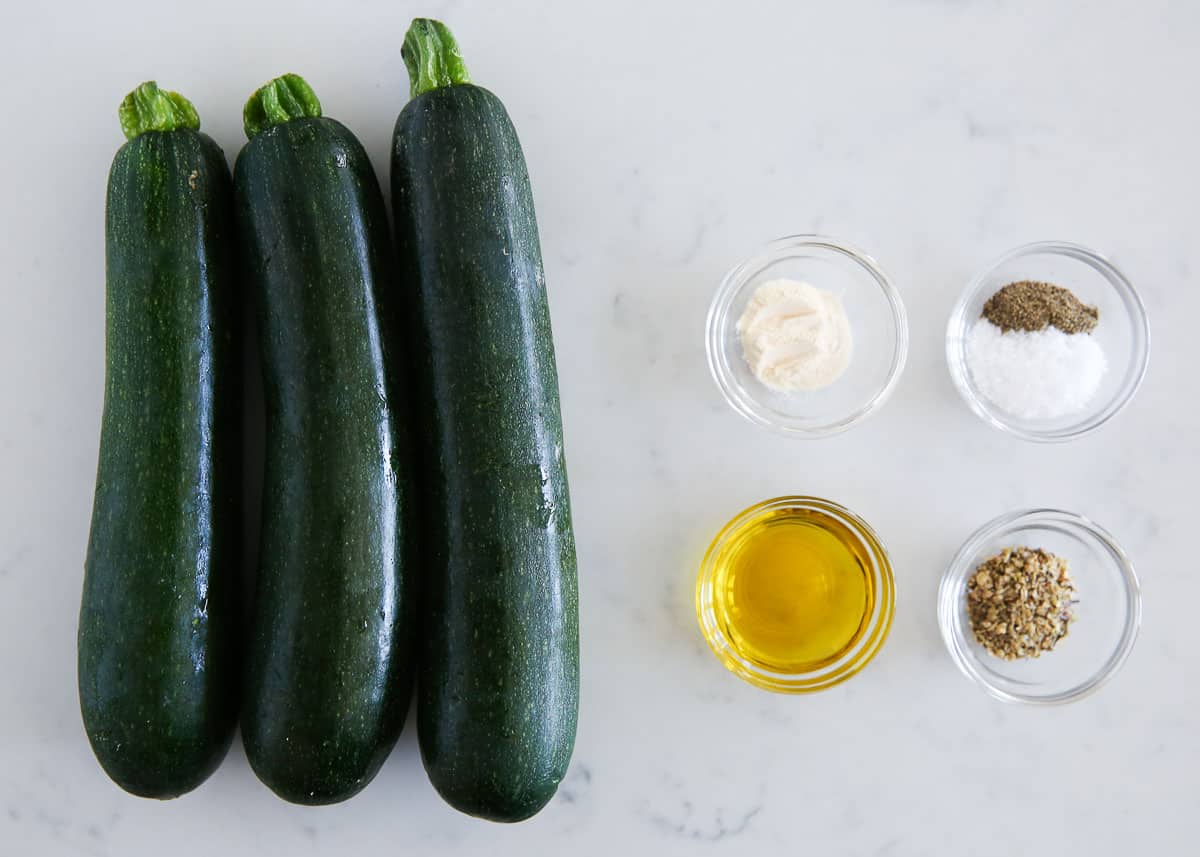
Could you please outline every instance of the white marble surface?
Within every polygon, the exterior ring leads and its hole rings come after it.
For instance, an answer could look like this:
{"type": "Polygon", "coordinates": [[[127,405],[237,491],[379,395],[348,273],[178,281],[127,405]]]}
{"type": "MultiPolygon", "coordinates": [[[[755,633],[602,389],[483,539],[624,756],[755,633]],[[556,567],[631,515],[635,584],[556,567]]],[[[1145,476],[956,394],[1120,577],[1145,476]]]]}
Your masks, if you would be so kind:
{"type": "Polygon", "coordinates": [[[0,214],[0,680],[0,855],[549,854],[709,854],[930,855],[1187,853],[1200,797],[1200,578],[1195,571],[1200,283],[1196,261],[1199,115],[1186,81],[1200,79],[1200,6],[1178,0],[1019,3],[990,0],[817,3],[387,3],[191,4],[112,2],[73,15],[57,3],[7,8],[0,32],[3,192],[0,214]],[[82,732],[75,690],[75,623],[92,495],[103,372],[102,208],[107,166],[121,140],[114,107],[131,86],[150,76],[189,95],[230,156],[241,146],[240,107],[252,87],[284,69],[305,73],[332,114],[357,131],[380,167],[406,91],[398,45],[415,13],[442,15],[457,31],[476,79],[503,95],[523,136],[540,213],[558,349],[581,573],[583,706],[573,767],[555,802],[533,821],[509,829],[457,816],[432,793],[408,730],[376,782],[350,803],[320,810],[286,806],[256,782],[237,743],[218,773],[195,793],[164,805],[125,796],[102,775],[82,732]],[[895,279],[910,309],[910,363],[894,397],[879,414],[844,436],[820,441],[783,440],[744,423],[722,403],[704,365],[701,330],[707,299],[725,269],[769,238],[817,229],[868,248],[895,279]],[[973,271],[1006,248],[1046,237],[1072,239],[1107,251],[1141,288],[1154,326],[1152,369],[1133,406],[1098,434],[1066,446],[1033,446],[985,428],[955,396],[942,360],[942,331],[954,297],[973,271]],[[984,520],[1012,508],[1043,503],[1081,511],[1113,530],[1135,559],[1145,585],[1144,631],[1124,671],[1096,696],[1060,709],[1018,708],[992,701],[955,671],[937,633],[933,600],[939,575],[961,540],[984,520]],[[708,536],[731,514],[751,502],[785,492],[817,493],[850,505],[874,524],[892,553],[899,587],[895,628],[876,662],[848,684],[809,698],[776,697],[738,683],[708,654],[693,620],[692,580],[708,536]]]}

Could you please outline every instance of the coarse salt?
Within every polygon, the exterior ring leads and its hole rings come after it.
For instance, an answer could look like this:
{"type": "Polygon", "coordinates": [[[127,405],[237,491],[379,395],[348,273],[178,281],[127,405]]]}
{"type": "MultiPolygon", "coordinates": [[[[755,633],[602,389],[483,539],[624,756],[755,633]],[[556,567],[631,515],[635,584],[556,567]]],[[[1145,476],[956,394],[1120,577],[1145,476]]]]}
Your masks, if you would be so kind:
{"type": "Polygon", "coordinates": [[[1103,351],[1092,335],[1083,333],[1067,334],[1052,326],[1038,331],[1004,331],[989,321],[981,319],[969,331],[966,343],[966,360],[972,379],[984,397],[1009,414],[1022,419],[1056,419],[1082,410],[1097,392],[1107,367],[1103,351]]]}

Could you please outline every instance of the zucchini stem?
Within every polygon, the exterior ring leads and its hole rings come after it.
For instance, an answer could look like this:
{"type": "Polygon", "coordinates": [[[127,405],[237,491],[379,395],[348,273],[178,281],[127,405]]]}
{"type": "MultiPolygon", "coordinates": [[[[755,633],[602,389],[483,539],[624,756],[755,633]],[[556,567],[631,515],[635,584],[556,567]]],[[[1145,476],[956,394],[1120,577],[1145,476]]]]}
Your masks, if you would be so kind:
{"type": "Polygon", "coordinates": [[[412,98],[431,90],[470,82],[470,78],[455,38],[444,24],[433,19],[417,18],[412,23],[404,39],[401,54],[409,73],[412,98]]]}
{"type": "Polygon", "coordinates": [[[118,108],[118,117],[123,133],[129,141],[148,131],[169,131],[179,129],[198,130],[200,124],[198,115],[193,105],[179,93],[160,89],[155,81],[145,81],[126,96],[118,108]]]}
{"type": "Polygon", "coordinates": [[[243,113],[244,132],[250,140],[265,129],[296,119],[307,117],[318,117],[322,115],[320,102],[309,84],[299,75],[289,73],[273,79],[256,91],[247,101],[243,113]]]}

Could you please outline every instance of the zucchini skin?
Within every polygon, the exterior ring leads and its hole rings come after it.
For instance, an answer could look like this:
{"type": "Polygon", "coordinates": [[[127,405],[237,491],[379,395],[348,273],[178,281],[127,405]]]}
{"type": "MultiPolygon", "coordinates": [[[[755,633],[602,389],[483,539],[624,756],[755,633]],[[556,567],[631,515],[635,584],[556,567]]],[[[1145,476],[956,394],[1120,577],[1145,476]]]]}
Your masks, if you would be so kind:
{"type": "Polygon", "coordinates": [[[326,117],[297,118],[259,132],[241,151],[235,169],[236,210],[250,284],[257,298],[266,413],[265,462],[259,572],[252,628],[242,732],[248,759],[261,780],[286,801],[324,805],[349,798],[372,780],[401,733],[410,697],[413,612],[408,518],[411,495],[406,433],[399,417],[401,386],[390,369],[386,291],[394,287],[394,259],[380,187],[362,146],[344,126],[326,117]]]}
{"type": "Polygon", "coordinates": [[[429,90],[410,101],[396,121],[392,154],[392,196],[402,279],[417,285],[408,312],[420,430],[417,445],[423,496],[420,512],[423,574],[417,716],[421,755],[432,784],[449,804],[471,815],[512,823],[532,816],[550,800],[567,770],[576,732],[579,681],[576,560],[563,451],[558,386],[538,234],[526,168],[516,133],[500,100],[479,86],[461,84],[429,90]]]}
{"type": "Polygon", "coordinates": [[[220,148],[208,137],[190,129],[143,133],[120,148],[110,171],[106,207],[106,380],[97,479],[78,631],[78,681],[83,722],[95,754],[110,777],[125,790],[144,797],[171,798],[194,789],[217,768],[231,742],[241,675],[236,658],[240,556],[240,382],[237,357],[237,284],[229,171],[220,148]]]}

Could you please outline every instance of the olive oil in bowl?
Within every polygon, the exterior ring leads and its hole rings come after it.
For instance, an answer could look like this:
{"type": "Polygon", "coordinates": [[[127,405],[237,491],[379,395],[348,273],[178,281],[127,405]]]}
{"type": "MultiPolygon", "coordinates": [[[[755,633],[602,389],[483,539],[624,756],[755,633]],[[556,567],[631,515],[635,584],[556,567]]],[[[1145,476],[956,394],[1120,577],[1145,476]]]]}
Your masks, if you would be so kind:
{"type": "Polygon", "coordinates": [[[868,525],[843,507],[813,497],[782,497],[749,508],[722,529],[707,553],[697,586],[697,608],[703,633],[716,654],[734,673],[761,687],[788,693],[822,689],[850,677],[867,663],[885,639],[893,611],[894,587],[888,558],[868,525]]]}

